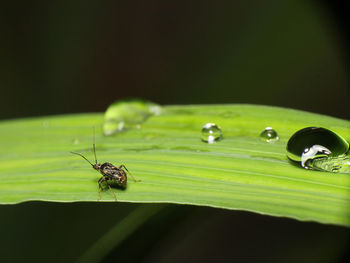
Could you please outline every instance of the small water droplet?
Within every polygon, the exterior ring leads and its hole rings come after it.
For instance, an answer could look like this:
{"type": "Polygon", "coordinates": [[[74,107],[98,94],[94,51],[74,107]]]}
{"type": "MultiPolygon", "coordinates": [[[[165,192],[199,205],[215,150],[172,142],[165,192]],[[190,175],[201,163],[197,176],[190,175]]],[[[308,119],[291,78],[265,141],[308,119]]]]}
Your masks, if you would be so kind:
{"type": "Polygon", "coordinates": [[[270,127],[266,127],[264,130],[264,131],[261,132],[260,136],[262,140],[271,143],[269,142],[274,142],[279,140],[279,139],[278,135],[276,131],[270,127]]]}
{"type": "Polygon", "coordinates": [[[118,132],[124,131],[130,129],[140,128],[142,123],[147,120],[150,116],[155,115],[161,114],[162,110],[161,106],[154,103],[148,101],[138,100],[129,100],[125,101],[119,101],[115,102],[108,107],[105,113],[103,130],[105,135],[108,136],[118,132]]]}
{"type": "Polygon", "coordinates": [[[346,155],[349,149],[349,144],[341,137],[328,129],[316,127],[308,127],[298,131],[292,135],[287,144],[287,157],[293,161],[300,164],[303,168],[308,169],[320,170],[332,172],[336,172],[340,171],[346,173],[350,172],[349,167],[349,157],[346,155]]]}
{"type": "Polygon", "coordinates": [[[73,141],[73,144],[76,145],[80,143],[80,142],[76,137],[73,141]]]}
{"type": "Polygon", "coordinates": [[[201,132],[201,137],[202,141],[209,143],[212,143],[221,139],[222,139],[222,131],[220,127],[214,123],[208,123],[204,125],[201,132]]]}

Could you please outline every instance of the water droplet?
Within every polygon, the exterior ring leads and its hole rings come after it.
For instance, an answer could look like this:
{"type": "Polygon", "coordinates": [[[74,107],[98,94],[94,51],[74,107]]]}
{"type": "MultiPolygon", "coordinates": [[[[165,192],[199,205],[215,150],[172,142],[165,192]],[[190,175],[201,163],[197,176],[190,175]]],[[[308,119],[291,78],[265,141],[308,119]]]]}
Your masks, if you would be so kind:
{"type": "Polygon", "coordinates": [[[154,103],[148,101],[138,100],[130,100],[126,101],[119,101],[115,102],[108,107],[105,113],[104,120],[104,124],[103,129],[106,136],[114,134],[114,133],[124,131],[130,129],[140,128],[142,123],[147,120],[150,116],[155,115],[159,115],[162,110],[161,106],[154,103]]]}
{"type": "Polygon", "coordinates": [[[274,142],[279,140],[279,139],[278,135],[276,131],[270,127],[266,127],[264,131],[262,131],[260,135],[261,139],[267,142],[274,142]]]}
{"type": "Polygon", "coordinates": [[[316,127],[307,127],[296,132],[289,140],[287,146],[287,155],[289,159],[299,164],[306,169],[310,169],[334,172],[340,172],[350,173],[349,158],[347,155],[349,148],[349,144],[341,137],[328,129],[316,127]]]}
{"type": "Polygon", "coordinates": [[[76,145],[80,143],[80,141],[76,138],[74,139],[73,140],[73,144],[76,145]]]}
{"type": "Polygon", "coordinates": [[[220,127],[214,123],[208,123],[204,125],[201,132],[201,137],[202,141],[209,143],[212,143],[221,139],[222,139],[222,131],[220,127]]]}

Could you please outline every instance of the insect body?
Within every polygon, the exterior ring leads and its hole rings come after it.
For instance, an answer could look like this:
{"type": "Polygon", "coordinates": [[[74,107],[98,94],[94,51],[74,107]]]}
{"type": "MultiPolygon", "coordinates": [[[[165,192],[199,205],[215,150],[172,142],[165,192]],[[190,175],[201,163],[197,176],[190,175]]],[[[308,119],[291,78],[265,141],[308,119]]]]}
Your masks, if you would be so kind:
{"type": "Polygon", "coordinates": [[[95,143],[93,143],[93,148],[95,159],[95,164],[93,164],[85,157],[81,154],[80,153],[72,152],[70,153],[78,155],[85,159],[88,163],[89,162],[93,169],[97,170],[98,171],[102,174],[102,177],[98,180],[99,188],[99,201],[101,198],[101,190],[103,190],[103,186],[102,188],[103,183],[105,183],[113,194],[115,200],[117,200],[116,196],[111,187],[111,185],[117,185],[120,189],[125,189],[127,185],[127,173],[131,176],[134,181],[137,182],[137,181],[128,170],[125,166],[126,165],[121,165],[117,167],[112,164],[107,162],[100,165],[97,161],[95,147],[95,143]]]}

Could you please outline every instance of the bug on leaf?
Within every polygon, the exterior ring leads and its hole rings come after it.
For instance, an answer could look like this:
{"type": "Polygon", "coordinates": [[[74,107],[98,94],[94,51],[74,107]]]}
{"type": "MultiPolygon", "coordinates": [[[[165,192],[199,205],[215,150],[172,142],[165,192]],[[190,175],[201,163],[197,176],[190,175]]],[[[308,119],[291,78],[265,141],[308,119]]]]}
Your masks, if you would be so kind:
{"type": "Polygon", "coordinates": [[[80,156],[86,160],[92,167],[94,169],[98,171],[102,174],[102,177],[98,180],[99,188],[99,200],[101,200],[101,192],[103,189],[102,184],[105,183],[113,194],[115,200],[117,200],[116,196],[112,189],[111,184],[117,185],[120,189],[125,189],[127,185],[127,174],[131,176],[134,181],[137,182],[141,180],[136,180],[126,167],[126,166],[122,164],[118,167],[108,162],[106,162],[102,164],[98,163],[96,156],[95,141],[95,136],[94,134],[93,150],[95,158],[95,164],[91,163],[86,157],[79,153],[75,152],[70,152],[73,154],[79,155],[80,156]]]}

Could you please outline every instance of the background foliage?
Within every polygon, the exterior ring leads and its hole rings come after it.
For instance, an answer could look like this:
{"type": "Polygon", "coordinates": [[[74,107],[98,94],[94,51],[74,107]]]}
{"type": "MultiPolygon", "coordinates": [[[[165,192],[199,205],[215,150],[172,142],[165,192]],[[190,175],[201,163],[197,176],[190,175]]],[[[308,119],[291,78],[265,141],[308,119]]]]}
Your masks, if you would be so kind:
{"type": "MultiPolygon", "coordinates": [[[[295,108],[350,119],[349,92],[349,14],[348,2],[339,0],[305,1],[300,0],[236,1],[106,1],[86,0],[84,4],[61,1],[15,1],[3,1],[0,11],[0,27],[2,34],[0,45],[0,119],[80,112],[102,112],[112,102],[123,97],[140,97],[164,104],[205,103],[257,103],[295,108]]],[[[248,213],[227,211],[215,209],[172,206],[156,216],[127,239],[105,258],[105,262],[141,260],[156,262],[190,260],[232,261],[232,250],[236,260],[243,262],[341,262],[349,246],[350,234],[346,228],[297,221],[248,213]]],[[[133,204],[123,204],[116,209],[113,203],[86,203],[64,204],[30,202],[17,205],[0,205],[1,256],[7,262],[25,261],[72,261],[84,252],[111,227],[135,208],[133,204]]],[[[87,128],[85,144],[90,145],[90,135],[87,128]]],[[[80,167],[88,168],[72,157],[80,167]]],[[[6,168],[15,169],[17,162],[6,168]]],[[[0,148],[12,147],[7,143],[0,148]]],[[[96,185],[91,177],[91,186],[96,185]]]]}

